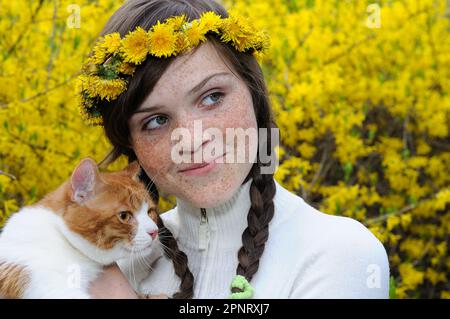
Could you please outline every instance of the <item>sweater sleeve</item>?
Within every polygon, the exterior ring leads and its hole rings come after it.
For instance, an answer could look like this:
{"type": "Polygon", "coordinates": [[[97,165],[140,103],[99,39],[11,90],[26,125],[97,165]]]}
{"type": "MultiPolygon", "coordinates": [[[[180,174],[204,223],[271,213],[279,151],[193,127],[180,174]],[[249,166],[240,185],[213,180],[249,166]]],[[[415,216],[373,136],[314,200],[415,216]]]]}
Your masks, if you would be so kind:
{"type": "Polygon", "coordinates": [[[314,245],[318,245],[317,249],[318,253],[306,260],[301,260],[298,264],[295,272],[296,276],[289,298],[343,298],[347,299],[354,298],[364,299],[375,298],[389,298],[389,268],[386,250],[380,241],[363,225],[354,219],[343,217],[329,216],[334,219],[333,225],[329,225],[321,231],[322,240],[318,240],[314,245]]]}

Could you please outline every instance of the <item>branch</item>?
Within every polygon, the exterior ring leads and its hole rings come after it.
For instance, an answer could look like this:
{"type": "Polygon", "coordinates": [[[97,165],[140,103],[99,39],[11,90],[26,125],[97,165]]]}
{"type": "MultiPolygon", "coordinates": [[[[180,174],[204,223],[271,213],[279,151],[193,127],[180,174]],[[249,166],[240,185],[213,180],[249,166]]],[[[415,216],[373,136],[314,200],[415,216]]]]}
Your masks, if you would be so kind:
{"type": "Polygon", "coordinates": [[[325,147],[324,151],[323,151],[319,167],[316,171],[311,183],[308,189],[305,189],[304,198],[306,201],[309,196],[310,193],[313,189],[315,185],[321,176],[322,174],[325,163],[328,159],[328,154],[329,150],[328,147],[325,147]]]}
{"type": "Polygon", "coordinates": [[[55,1],[54,2],[54,7],[52,21],[52,30],[51,41],[52,45],[50,46],[51,48],[50,56],[49,61],[46,68],[47,70],[47,78],[45,84],[45,88],[48,89],[48,84],[51,74],[51,72],[53,68],[54,59],[56,55],[55,51],[59,51],[59,49],[56,49],[55,39],[56,35],[56,27],[57,9],[57,5],[55,1]]]}
{"type": "Polygon", "coordinates": [[[390,213],[386,214],[370,219],[366,222],[366,225],[369,225],[385,220],[391,216],[395,216],[400,215],[417,207],[417,204],[411,204],[406,206],[394,213],[390,213]]]}
{"type": "MultiPolygon", "coordinates": [[[[37,151],[45,151],[49,148],[45,145],[41,145],[32,143],[24,140],[8,131],[7,132],[11,138],[12,138],[18,142],[22,143],[28,146],[37,157],[42,161],[44,160],[44,156],[37,151]]],[[[69,159],[73,158],[69,155],[63,152],[56,150],[52,150],[55,154],[63,156],[69,159]]]]}
{"type": "MultiPolygon", "coordinates": [[[[79,71],[66,80],[62,82],[47,90],[42,91],[38,93],[37,94],[23,99],[18,101],[18,102],[23,103],[25,103],[29,101],[39,97],[48,93],[49,92],[54,90],[68,83],[77,77],[81,72],[82,71],[79,71]]],[[[10,103],[11,105],[11,102],[7,103],[0,104],[0,108],[7,108],[10,103]]]]}
{"type": "Polygon", "coordinates": [[[17,180],[17,178],[13,175],[8,173],[1,170],[0,171],[0,175],[3,175],[8,177],[12,179],[13,180],[17,180]]]}
{"type": "MultiPolygon", "coordinates": [[[[11,53],[13,53],[18,45],[22,40],[24,36],[26,33],[26,31],[22,31],[24,32],[20,32],[20,34],[16,40],[11,47],[7,50],[7,54],[5,55],[4,56],[3,61],[4,61],[9,57],[11,53]]],[[[36,17],[42,7],[44,0],[39,0],[39,3],[36,9],[32,14],[30,20],[30,21],[27,25],[29,26],[25,29],[27,30],[31,30],[30,25],[34,23],[36,17]]]]}

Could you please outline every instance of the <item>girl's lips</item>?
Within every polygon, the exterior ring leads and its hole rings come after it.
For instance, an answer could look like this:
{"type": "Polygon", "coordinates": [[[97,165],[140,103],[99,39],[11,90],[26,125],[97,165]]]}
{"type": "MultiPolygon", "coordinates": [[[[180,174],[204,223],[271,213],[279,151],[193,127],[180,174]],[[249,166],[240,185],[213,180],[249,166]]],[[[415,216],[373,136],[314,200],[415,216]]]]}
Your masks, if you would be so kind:
{"type": "Polygon", "coordinates": [[[221,159],[225,154],[221,155],[223,156],[218,157],[210,162],[206,163],[194,164],[185,169],[179,171],[179,172],[189,176],[196,176],[205,174],[209,172],[215,168],[218,165],[217,160],[221,159]]]}

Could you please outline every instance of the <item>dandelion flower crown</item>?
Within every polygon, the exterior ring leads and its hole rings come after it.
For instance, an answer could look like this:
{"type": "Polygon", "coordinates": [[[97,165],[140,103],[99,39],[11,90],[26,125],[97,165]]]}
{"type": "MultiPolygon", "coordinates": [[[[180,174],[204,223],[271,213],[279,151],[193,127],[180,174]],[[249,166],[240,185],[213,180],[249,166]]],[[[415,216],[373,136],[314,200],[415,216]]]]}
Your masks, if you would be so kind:
{"type": "Polygon", "coordinates": [[[77,93],[79,97],[80,111],[83,118],[92,125],[102,125],[100,106],[102,100],[112,101],[117,99],[121,93],[127,90],[128,82],[139,65],[149,56],[160,58],[165,58],[178,55],[187,51],[205,41],[207,34],[215,34],[222,42],[231,44],[238,52],[250,52],[257,58],[261,58],[268,47],[268,38],[265,32],[254,28],[247,19],[232,11],[226,19],[211,11],[203,13],[199,19],[188,22],[185,15],[169,17],[162,23],[158,22],[148,32],[139,26],[123,38],[117,32],[105,35],[98,40],[89,57],[83,65],[81,73],[78,78],[77,93]]]}

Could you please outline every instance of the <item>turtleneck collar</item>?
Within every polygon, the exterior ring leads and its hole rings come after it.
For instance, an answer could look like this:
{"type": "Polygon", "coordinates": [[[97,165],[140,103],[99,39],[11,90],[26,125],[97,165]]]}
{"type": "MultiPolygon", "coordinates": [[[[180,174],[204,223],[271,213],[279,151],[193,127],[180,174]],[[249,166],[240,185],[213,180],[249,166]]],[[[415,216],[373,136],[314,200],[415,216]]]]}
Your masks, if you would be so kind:
{"type": "Polygon", "coordinates": [[[221,249],[237,251],[242,245],[242,234],[247,226],[247,217],[251,204],[249,192],[252,180],[251,177],[248,181],[241,185],[229,200],[217,206],[210,208],[201,208],[195,207],[190,203],[177,197],[177,214],[180,222],[179,235],[181,241],[192,248],[200,250],[206,250],[212,244],[221,249]]]}

